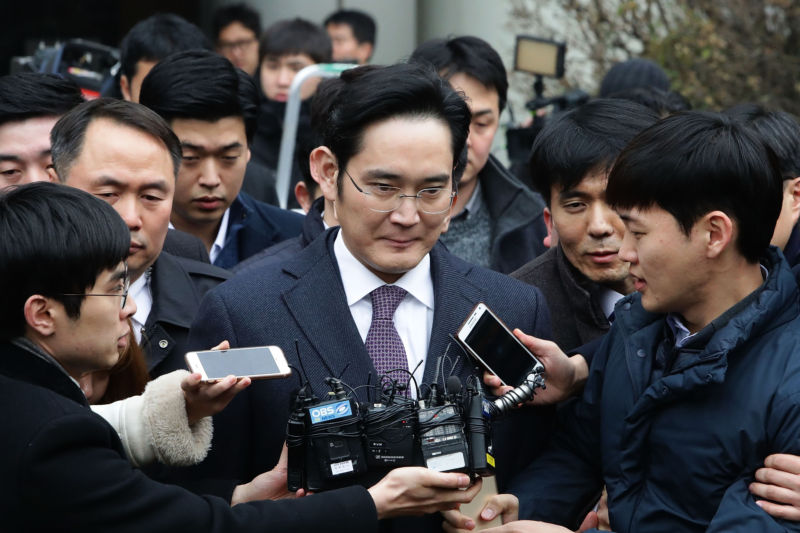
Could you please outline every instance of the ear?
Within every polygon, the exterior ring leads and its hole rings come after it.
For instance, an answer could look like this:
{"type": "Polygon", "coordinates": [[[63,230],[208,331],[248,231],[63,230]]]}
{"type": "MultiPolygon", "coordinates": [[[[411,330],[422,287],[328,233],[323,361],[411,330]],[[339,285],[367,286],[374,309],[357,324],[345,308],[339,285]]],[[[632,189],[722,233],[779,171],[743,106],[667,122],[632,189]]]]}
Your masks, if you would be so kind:
{"type": "Polygon", "coordinates": [[[319,183],[323,194],[326,199],[331,202],[336,201],[338,197],[337,182],[339,175],[339,169],[336,157],[327,146],[318,146],[309,154],[309,164],[312,177],[319,183]]]}
{"type": "Polygon", "coordinates": [[[557,237],[555,233],[553,225],[552,214],[548,206],[543,209],[543,217],[545,225],[547,230],[547,234],[543,241],[544,246],[548,248],[554,247],[557,243],[557,237]]]}
{"type": "Polygon", "coordinates": [[[441,230],[442,234],[447,232],[449,228],[449,224],[454,213],[456,206],[458,198],[457,192],[453,198],[450,209],[442,223],[441,230]]]}
{"type": "Polygon", "coordinates": [[[54,167],[50,165],[47,169],[47,172],[49,176],[51,182],[55,183],[59,183],[60,182],[59,177],[56,172],[54,167]]]}
{"type": "Polygon", "coordinates": [[[305,183],[301,180],[296,183],[294,190],[295,196],[302,209],[307,213],[309,212],[312,202],[311,196],[305,183]]]}
{"type": "Polygon", "coordinates": [[[359,45],[363,59],[362,58],[362,63],[366,64],[369,61],[373,54],[373,44],[365,42],[359,45]]]}
{"type": "Polygon", "coordinates": [[[251,152],[249,146],[246,149],[246,163],[250,163],[249,162],[251,158],[251,152]]]}
{"type": "Polygon", "coordinates": [[[796,224],[800,218],[800,177],[796,177],[787,184],[788,190],[792,197],[791,210],[792,227],[796,224]]]}
{"type": "Polygon", "coordinates": [[[710,259],[718,257],[728,248],[734,237],[733,221],[723,211],[713,211],[706,214],[697,224],[702,224],[701,230],[705,236],[706,257],[710,259]]]}
{"type": "Polygon", "coordinates": [[[128,101],[132,101],[131,97],[130,88],[130,84],[129,80],[126,75],[120,75],[120,89],[124,100],[128,101]]]}
{"type": "Polygon", "coordinates": [[[53,304],[52,300],[41,295],[32,295],[26,300],[23,310],[27,326],[34,331],[40,336],[47,337],[55,333],[55,325],[53,304]]]}

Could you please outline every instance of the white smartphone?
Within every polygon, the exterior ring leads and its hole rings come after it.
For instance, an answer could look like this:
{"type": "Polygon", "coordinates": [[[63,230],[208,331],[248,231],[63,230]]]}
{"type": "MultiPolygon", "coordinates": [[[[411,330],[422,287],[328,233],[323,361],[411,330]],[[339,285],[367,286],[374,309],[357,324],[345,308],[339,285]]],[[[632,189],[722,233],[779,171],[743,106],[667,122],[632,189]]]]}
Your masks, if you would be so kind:
{"type": "Polygon", "coordinates": [[[521,384],[532,371],[540,371],[545,368],[540,361],[516,338],[512,332],[482,301],[476,305],[457,333],[457,338],[471,356],[489,371],[499,377],[504,384],[515,387],[521,384]]]}
{"type": "Polygon", "coordinates": [[[283,352],[279,346],[262,346],[221,350],[214,350],[190,352],[185,355],[185,359],[190,371],[200,373],[203,381],[216,381],[231,375],[238,377],[249,377],[253,379],[261,379],[276,378],[288,376],[291,372],[283,352]]]}

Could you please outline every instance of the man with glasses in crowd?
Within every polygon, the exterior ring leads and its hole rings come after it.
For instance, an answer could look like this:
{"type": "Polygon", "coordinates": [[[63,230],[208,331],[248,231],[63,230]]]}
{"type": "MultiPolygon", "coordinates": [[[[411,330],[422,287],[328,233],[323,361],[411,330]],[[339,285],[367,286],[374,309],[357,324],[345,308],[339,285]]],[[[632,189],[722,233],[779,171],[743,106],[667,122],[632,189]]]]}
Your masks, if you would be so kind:
{"type": "MultiPolygon", "coordinates": [[[[233,346],[279,345],[292,365],[303,369],[316,395],[330,389],[324,380],[333,375],[353,387],[376,382],[391,369],[405,368],[391,377],[406,384],[411,373],[419,384],[432,384],[440,357],[447,352],[450,339],[477,302],[486,302],[508,325],[549,337],[550,325],[546,307],[537,289],[497,273],[467,263],[451,255],[437,240],[449,223],[458,178],[463,170],[470,115],[466,102],[431,70],[414,64],[385,67],[360,67],[342,74],[322,135],[323,144],[313,150],[309,158],[313,173],[321,177],[322,194],[332,204],[341,227],[327,230],[293,258],[283,263],[258,265],[206,295],[190,333],[190,346],[207,346],[210,339],[229,339],[233,346]],[[387,362],[376,356],[389,353],[397,357],[387,362]],[[380,327],[386,328],[382,341],[378,339],[380,327]]],[[[251,472],[268,470],[277,462],[285,436],[289,401],[297,380],[270,380],[254,384],[215,419],[215,439],[209,457],[193,474],[207,478],[247,478],[251,472]]],[[[519,455],[536,453],[540,441],[530,436],[520,453],[513,451],[510,437],[495,440],[499,483],[519,455]]],[[[442,373],[456,375],[463,381],[473,372],[473,365],[452,345],[442,373]]],[[[438,517],[429,515],[413,527],[440,531],[438,517]]],[[[518,421],[514,431],[541,430],[543,421],[518,421]]],[[[499,427],[496,436],[510,428],[499,427]]],[[[541,416],[535,411],[522,416],[541,416]]]]}

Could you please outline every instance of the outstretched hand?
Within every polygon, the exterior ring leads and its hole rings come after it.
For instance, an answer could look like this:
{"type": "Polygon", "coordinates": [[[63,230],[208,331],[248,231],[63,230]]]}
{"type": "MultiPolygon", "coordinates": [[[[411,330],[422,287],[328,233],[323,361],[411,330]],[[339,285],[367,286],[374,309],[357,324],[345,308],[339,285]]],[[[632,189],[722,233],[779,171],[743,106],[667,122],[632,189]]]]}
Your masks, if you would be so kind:
{"type": "MultiPolygon", "coordinates": [[[[213,415],[223,410],[233,398],[237,394],[249,386],[252,381],[248,377],[238,379],[234,376],[228,376],[216,382],[203,382],[200,373],[193,373],[182,380],[181,387],[184,393],[188,421],[191,426],[204,417],[213,415]]],[[[229,344],[227,339],[211,349],[213,350],[224,350],[229,349],[229,344]]]]}
{"type": "MultiPolygon", "coordinates": [[[[588,375],[588,365],[582,355],[567,356],[554,342],[541,339],[526,334],[516,328],[513,333],[522,343],[545,367],[544,375],[546,388],[537,390],[536,394],[529,404],[541,405],[557,403],[577,393],[585,382],[588,375]]],[[[495,396],[501,396],[513,388],[503,385],[499,377],[485,371],[484,382],[495,396]]]]}
{"type": "Polygon", "coordinates": [[[480,490],[481,479],[470,486],[470,478],[466,474],[436,472],[423,467],[402,467],[391,471],[375,485],[368,489],[375,503],[379,519],[401,516],[419,515],[457,508],[460,504],[470,502],[480,490]]]}
{"type": "Polygon", "coordinates": [[[295,497],[301,497],[306,495],[304,489],[299,489],[294,493],[287,491],[288,450],[285,442],[278,462],[274,468],[257,476],[249,483],[237,486],[232,494],[231,503],[232,506],[240,503],[259,500],[274,500],[295,497]]]}

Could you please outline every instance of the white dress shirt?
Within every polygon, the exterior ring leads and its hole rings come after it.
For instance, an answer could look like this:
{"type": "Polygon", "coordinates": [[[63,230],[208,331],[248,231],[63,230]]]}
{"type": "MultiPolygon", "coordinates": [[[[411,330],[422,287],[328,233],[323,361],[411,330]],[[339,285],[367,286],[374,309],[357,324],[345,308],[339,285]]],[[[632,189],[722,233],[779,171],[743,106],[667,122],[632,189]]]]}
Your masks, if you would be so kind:
{"type": "MultiPolygon", "coordinates": [[[[427,253],[416,267],[406,273],[393,284],[408,291],[394,314],[394,324],[402,341],[408,360],[409,371],[414,371],[414,378],[421,384],[434,316],[434,290],[430,267],[430,257],[427,253]]],[[[334,252],[341,276],[348,306],[363,342],[365,342],[372,320],[372,311],[371,292],[386,283],[357,260],[347,247],[340,231],[335,240],[334,252]]],[[[411,386],[412,395],[417,395],[411,386]]]]}
{"type": "Polygon", "coordinates": [[[230,207],[224,212],[216,238],[209,252],[209,258],[212,265],[224,247],[227,233],[230,211],[230,207]]]}
{"type": "Polygon", "coordinates": [[[137,311],[131,318],[133,326],[133,331],[137,342],[141,345],[142,331],[146,322],[152,307],[152,296],[150,284],[150,271],[148,270],[129,286],[129,298],[133,298],[137,307],[137,311]]]}

